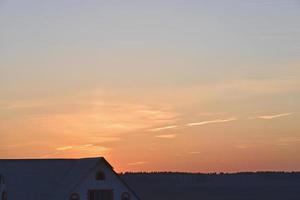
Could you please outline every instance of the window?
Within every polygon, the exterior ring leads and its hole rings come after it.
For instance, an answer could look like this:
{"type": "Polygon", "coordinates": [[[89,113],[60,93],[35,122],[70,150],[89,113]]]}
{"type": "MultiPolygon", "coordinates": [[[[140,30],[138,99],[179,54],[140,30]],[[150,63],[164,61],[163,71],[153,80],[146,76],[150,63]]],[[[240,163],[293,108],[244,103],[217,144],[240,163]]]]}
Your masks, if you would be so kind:
{"type": "Polygon", "coordinates": [[[79,194],[77,193],[72,193],[70,197],[70,200],[79,200],[80,198],[79,194]]]}
{"type": "Polygon", "coordinates": [[[95,179],[98,180],[105,180],[105,174],[101,171],[100,171],[96,173],[96,175],[95,179]]]}
{"type": "Polygon", "coordinates": [[[89,190],[88,193],[88,200],[113,200],[113,190],[89,190]]]}
{"type": "Polygon", "coordinates": [[[123,192],[122,195],[122,199],[120,200],[130,200],[130,194],[126,192],[123,192]]]}
{"type": "Polygon", "coordinates": [[[2,200],[7,200],[7,193],[8,192],[4,191],[2,193],[2,200]]]}

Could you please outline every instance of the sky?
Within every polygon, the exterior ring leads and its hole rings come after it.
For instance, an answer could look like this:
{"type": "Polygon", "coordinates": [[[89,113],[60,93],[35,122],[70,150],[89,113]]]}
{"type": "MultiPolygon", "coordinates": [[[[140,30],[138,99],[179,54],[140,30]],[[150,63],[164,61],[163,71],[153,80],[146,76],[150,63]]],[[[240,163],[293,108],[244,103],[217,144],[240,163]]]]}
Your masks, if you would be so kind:
{"type": "Polygon", "coordinates": [[[300,2],[296,0],[254,0],[250,1],[230,0],[197,0],[134,1],[70,0],[41,1],[37,0],[0,0],[0,158],[73,158],[103,156],[119,171],[176,171],[199,172],[276,171],[300,171],[300,9],[300,2]]]}

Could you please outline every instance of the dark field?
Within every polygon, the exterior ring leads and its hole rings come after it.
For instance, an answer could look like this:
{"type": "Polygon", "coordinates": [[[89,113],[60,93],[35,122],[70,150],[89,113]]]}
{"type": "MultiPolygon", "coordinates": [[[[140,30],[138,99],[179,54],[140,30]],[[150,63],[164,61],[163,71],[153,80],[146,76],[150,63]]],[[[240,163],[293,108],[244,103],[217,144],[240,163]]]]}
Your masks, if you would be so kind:
{"type": "Polygon", "coordinates": [[[247,173],[225,174],[201,174],[179,173],[126,173],[121,176],[136,192],[140,196],[142,200],[300,200],[300,173],[262,172],[257,173],[247,173]]]}

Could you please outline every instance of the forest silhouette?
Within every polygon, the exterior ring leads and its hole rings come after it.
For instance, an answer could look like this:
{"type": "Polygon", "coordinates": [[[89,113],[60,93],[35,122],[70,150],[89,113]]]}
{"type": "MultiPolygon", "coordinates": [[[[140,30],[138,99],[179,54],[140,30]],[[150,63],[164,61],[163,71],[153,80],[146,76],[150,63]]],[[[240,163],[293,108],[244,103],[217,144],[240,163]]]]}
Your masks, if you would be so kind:
{"type": "Polygon", "coordinates": [[[161,200],[165,199],[180,200],[184,199],[189,200],[197,200],[201,199],[206,200],[233,200],[237,199],[250,200],[295,200],[300,198],[300,172],[252,172],[230,173],[183,173],[163,172],[141,173],[127,173],[121,174],[122,178],[130,185],[131,185],[143,200],[161,200]]]}

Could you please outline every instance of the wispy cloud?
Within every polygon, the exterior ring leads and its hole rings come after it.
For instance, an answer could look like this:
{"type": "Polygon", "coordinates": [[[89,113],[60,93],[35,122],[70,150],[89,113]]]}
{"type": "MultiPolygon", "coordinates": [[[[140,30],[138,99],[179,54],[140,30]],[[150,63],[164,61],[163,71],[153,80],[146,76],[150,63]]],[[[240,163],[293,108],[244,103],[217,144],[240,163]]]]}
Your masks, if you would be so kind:
{"type": "Polygon", "coordinates": [[[82,145],[67,146],[63,146],[55,148],[56,151],[62,151],[73,150],[78,151],[76,150],[83,151],[98,151],[103,152],[109,150],[109,148],[95,144],[84,144],[82,145]]]}
{"type": "Polygon", "coordinates": [[[161,127],[150,129],[149,130],[149,131],[154,132],[161,131],[165,130],[178,128],[178,125],[173,125],[169,126],[161,127]]]}
{"type": "Polygon", "coordinates": [[[60,147],[57,147],[56,150],[59,151],[63,151],[71,149],[73,149],[73,146],[64,146],[60,147]]]}
{"type": "Polygon", "coordinates": [[[158,138],[168,139],[172,139],[176,137],[176,134],[163,134],[165,135],[160,135],[154,136],[158,138]]]}
{"type": "Polygon", "coordinates": [[[199,126],[208,124],[217,123],[223,123],[228,122],[235,121],[238,119],[233,117],[232,118],[224,119],[219,119],[206,121],[196,122],[186,124],[186,126],[199,126]]]}
{"type": "Polygon", "coordinates": [[[280,114],[268,115],[264,115],[252,118],[249,119],[263,119],[268,120],[278,118],[292,115],[294,113],[282,113],[280,114]]]}
{"type": "Polygon", "coordinates": [[[85,145],[81,145],[81,147],[85,148],[94,146],[94,144],[83,144],[85,145]]]}
{"type": "Polygon", "coordinates": [[[128,163],[128,165],[133,166],[146,164],[149,162],[147,161],[136,161],[138,162],[128,163]]]}

